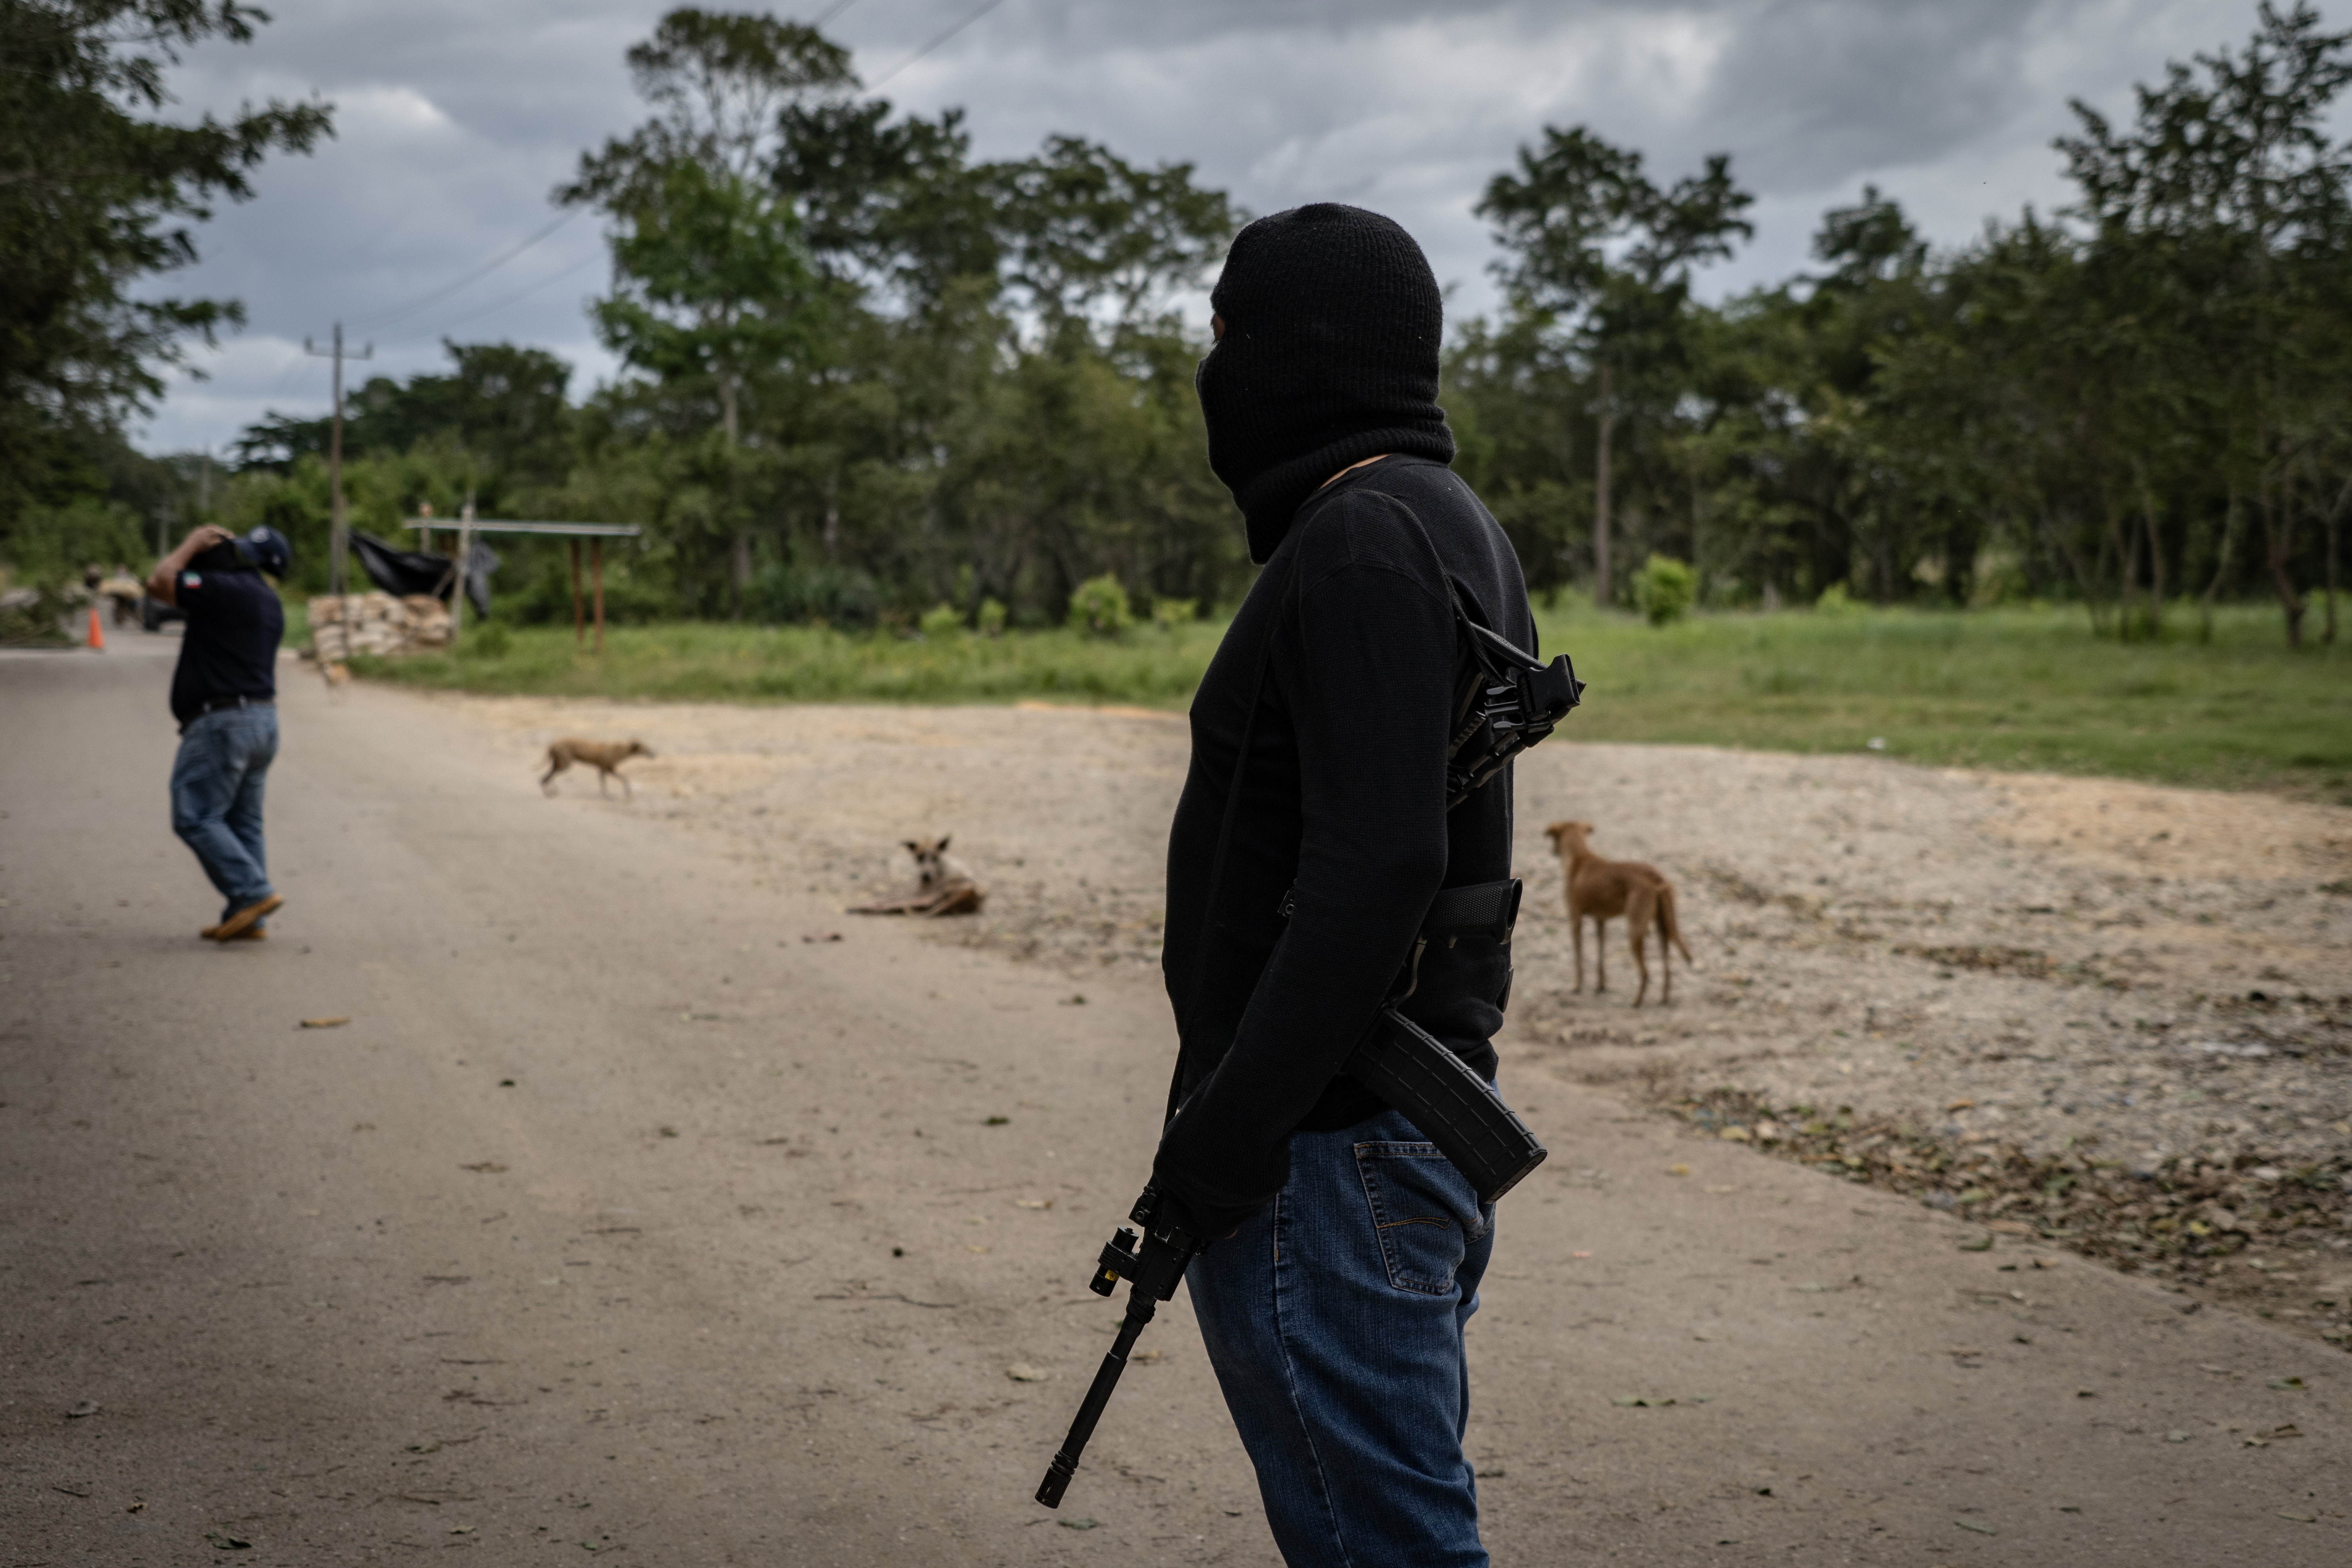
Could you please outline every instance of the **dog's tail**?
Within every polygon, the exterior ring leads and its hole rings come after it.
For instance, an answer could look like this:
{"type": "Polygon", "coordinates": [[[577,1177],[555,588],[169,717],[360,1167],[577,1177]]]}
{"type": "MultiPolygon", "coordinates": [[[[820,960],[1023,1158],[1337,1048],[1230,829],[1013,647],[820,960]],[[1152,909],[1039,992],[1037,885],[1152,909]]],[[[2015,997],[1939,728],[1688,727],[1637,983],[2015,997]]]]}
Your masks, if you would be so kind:
{"type": "Polygon", "coordinates": [[[1671,883],[1661,882],[1656,903],[1656,921],[1662,942],[1671,942],[1681,952],[1686,963],[1696,963],[1679,931],[1675,911],[1675,895],[1671,883]]]}

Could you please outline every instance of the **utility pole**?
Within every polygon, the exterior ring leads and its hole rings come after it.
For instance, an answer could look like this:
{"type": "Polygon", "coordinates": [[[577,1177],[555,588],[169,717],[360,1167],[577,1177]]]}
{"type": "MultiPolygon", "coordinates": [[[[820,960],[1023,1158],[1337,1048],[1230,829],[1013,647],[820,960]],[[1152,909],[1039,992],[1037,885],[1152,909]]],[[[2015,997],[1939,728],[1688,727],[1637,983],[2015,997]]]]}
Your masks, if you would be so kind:
{"type": "Polygon", "coordinates": [[[451,600],[450,649],[453,654],[458,649],[461,638],[474,526],[477,520],[474,491],[469,488],[460,515],[455,556],[455,582],[451,600]]]}
{"type": "Polygon", "coordinates": [[[359,352],[346,355],[341,323],[335,323],[330,350],[318,349],[306,336],[305,353],[319,357],[331,357],[333,362],[333,405],[330,456],[331,492],[330,593],[341,599],[347,595],[348,531],[341,473],[343,408],[343,360],[372,360],[373,343],[359,352]]]}

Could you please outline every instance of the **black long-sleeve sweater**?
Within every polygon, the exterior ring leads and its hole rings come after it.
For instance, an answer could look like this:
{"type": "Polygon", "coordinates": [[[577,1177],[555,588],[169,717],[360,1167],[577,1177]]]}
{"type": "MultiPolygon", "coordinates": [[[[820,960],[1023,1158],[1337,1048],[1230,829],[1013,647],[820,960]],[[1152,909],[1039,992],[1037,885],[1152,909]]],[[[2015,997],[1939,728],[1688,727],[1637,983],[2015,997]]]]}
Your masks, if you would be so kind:
{"type": "MultiPolygon", "coordinates": [[[[1449,814],[1444,779],[1457,641],[1444,574],[1452,575],[1475,617],[1532,653],[1536,637],[1518,562],[1500,527],[1463,481],[1439,462],[1399,455],[1344,475],[1306,501],[1240,609],[1191,707],[1192,758],[1171,835],[1164,973],[1183,1039],[1173,1095],[1184,1107],[1164,1134],[1153,1176],[1205,1236],[1221,1236],[1272,1198],[1286,1178],[1290,1131],[1349,1126],[1381,1110],[1380,1100],[1338,1069],[1373,1020],[1438,889],[1510,876],[1511,784],[1507,773],[1449,814]],[[1259,705],[1213,921],[1204,923],[1215,849],[1254,689],[1259,705]],[[1295,884],[1295,910],[1286,921],[1278,908],[1295,884]],[[1259,686],[1258,649],[1269,649],[1259,686]]],[[[1509,982],[1508,952],[1492,941],[1470,939],[1427,952],[1405,1013],[1488,1076],[1509,982]]]]}

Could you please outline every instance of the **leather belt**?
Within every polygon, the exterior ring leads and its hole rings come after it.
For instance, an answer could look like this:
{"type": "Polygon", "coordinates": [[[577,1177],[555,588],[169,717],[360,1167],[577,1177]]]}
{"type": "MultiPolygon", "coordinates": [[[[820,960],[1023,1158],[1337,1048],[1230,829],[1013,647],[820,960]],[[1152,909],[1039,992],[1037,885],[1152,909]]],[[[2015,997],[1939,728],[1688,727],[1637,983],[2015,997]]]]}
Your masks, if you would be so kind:
{"type": "Polygon", "coordinates": [[[251,708],[274,707],[274,698],[237,696],[206,700],[198,705],[194,714],[180,726],[180,732],[184,735],[190,724],[216,711],[251,708]]]}

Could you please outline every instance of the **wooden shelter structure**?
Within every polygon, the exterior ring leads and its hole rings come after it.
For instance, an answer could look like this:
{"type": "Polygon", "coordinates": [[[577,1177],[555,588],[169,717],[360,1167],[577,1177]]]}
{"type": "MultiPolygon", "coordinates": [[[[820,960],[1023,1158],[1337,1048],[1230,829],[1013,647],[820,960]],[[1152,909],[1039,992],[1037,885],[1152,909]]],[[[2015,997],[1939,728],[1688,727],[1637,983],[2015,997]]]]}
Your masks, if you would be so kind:
{"type": "Polygon", "coordinates": [[[582,570],[582,540],[588,540],[593,580],[593,619],[595,652],[602,655],[604,624],[603,563],[604,541],[608,538],[635,538],[642,534],[641,525],[582,522],[488,520],[475,519],[469,503],[457,519],[440,519],[429,515],[407,520],[406,526],[421,532],[421,549],[431,552],[433,532],[443,530],[457,536],[451,558],[461,578],[452,596],[452,648],[457,647],[462,629],[464,595],[462,576],[475,533],[505,533],[567,537],[570,542],[570,576],[576,642],[585,643],[587,623],[583,616],[582,570]]]}

